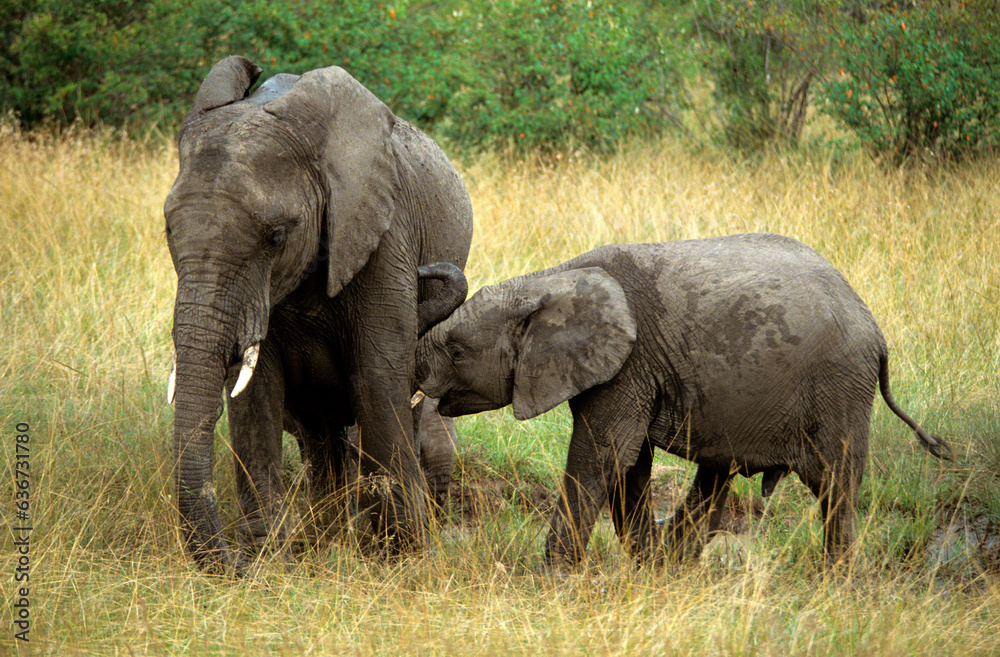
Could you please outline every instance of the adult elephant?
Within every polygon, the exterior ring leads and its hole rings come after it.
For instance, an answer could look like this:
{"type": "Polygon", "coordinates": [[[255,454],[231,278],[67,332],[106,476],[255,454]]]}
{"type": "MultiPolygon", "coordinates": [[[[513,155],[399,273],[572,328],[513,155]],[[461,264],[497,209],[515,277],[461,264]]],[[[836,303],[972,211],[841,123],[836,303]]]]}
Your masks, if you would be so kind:
{"type": "Polygon", "coordinates": [[[307,468],[311,502],[320,507],[344,482],[348,452],[345,428],[357,422],[359,437],[358,527],[364,547],[393,551],[419,546],[424,540],[427,504],[410,406],[416,337],[465,298],[463,269],[471,242],[472,206],[459,176],[434,142],[392,112],[349,74],[337,67],[269,78],[253,95],[246,95],[262,71],[250,60],[235,56],[216,63],[203,82],[179,133],[179,173],[164,205],[167,240],[178,279],[173,328],[176,361],[173,382],[176,497],[188,548],[201,567],[217,571],[243,567],[224,539],[212,476],[214,427],[221,413],[220,392],[226,391],[239,502],[242,510],[241,541],[254,551],[266,546],[280,549],[286,539],[286,501],[280,473],[282,430],[296,436],[307,468]],[[430,263],[452,263],[427,270],[418,280],[418,267],[430,263]]]}

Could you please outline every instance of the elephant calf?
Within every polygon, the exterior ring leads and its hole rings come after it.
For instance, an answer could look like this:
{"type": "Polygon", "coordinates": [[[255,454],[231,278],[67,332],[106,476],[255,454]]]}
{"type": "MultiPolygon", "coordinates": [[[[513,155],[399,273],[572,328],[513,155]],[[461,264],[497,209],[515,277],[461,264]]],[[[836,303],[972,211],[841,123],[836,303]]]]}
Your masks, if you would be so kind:
{"type": "Polygon", "coordinates": [[[933,455],[948,458],[948,445],[928,434],[894,402],[889,389],[887,344],[871,312],[839,272],[817,253],[794,239],[771,234],[748,234],[668,243],[602,247],[557,266],[483,288],[419,341],[416,377],[422,391],[440,399],[439,412],[449,417],[512,405],[517,420],[535,417],[568,399],[574,419],[561,502],[551,520],[545,562],[558,566],[579,562],[602,504],[608,501],[617,535],[638,560],[649,556],[661,543],[674,558],[697,556],[718,524],[733,475],[764,473],[762,490],[767,496],[784,474],[794,471],[819,499],[824,516],[824,551],[831,563],[844,556],[853,543],[856,499],[867,457],[870,415],[877,385],[888,407],[910,427],[933,455]],[[659,533],[648,500],[653,446],[698,463],[697,475],[686,498],[659,533]]]}

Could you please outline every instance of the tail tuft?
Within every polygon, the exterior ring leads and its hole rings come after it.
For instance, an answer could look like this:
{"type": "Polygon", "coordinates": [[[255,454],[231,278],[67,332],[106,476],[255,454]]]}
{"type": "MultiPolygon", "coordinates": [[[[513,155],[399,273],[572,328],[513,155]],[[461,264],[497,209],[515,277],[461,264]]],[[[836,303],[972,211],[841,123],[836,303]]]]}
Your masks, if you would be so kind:
{"type": "Polygon", "coordinates": [[[930,436],[935,441],[936,445],[926,441],[922,441],[924,445],[929,452],[936,457],[943,460],[950,461],[954,461],[954,454],[952,448],[943,439],[935,435],[930,436]]]}

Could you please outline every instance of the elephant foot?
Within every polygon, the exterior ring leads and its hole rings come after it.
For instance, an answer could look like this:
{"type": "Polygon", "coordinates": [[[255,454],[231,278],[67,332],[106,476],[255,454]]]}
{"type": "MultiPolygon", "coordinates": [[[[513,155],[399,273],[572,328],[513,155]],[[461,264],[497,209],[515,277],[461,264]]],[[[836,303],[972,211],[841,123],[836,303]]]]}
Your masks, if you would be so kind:
{"type": "Polygon", "coordinates": [[[305,539],[302,522],[297,519],[285,517],[288,513],[287,508],[277,517],[281,518],[270,523],[272,529],[268,530],[267,526],[258,513],[254,519],[246,519],[242,527],[237,533],[238,550],[236,556],[237,569],[243,571],[243,576],[253,572],[262,563],[295,563],[303,551],[303,543],[305,539]]]}
{"type": "Polygon", "coordinates": [[[542,566],[541,573],[542,575],[559,580],[567,580],[578,574],[581,570],[580,564],[572,564],[565,562],[560,562],[553,564],[546,564],[542,566]]]}
{"type": "Polygon", "coordinates": [[[559,541],[557,537],[551,536],[547,539],[543,562],[545,569],[553,574],[563,576],[577,572],[583,562],[584,553],[583,549],[576,549],[571,542],[568,550],[565,544],[559,541]]]}
{"type": "Polygon", "coordinates": [[[714,532],[706,531],[705,523],[694,523],[680,519],[675,515],[669,518],[657,521],[656,558],[659,562],[665,561],[669,563],[678,564],[685,562],[698,560],[714,532]]]}
{"type": "Polygon", "coordinates": [[[352,517],[357,514],[357,506],[354,498],[346,488],[337,492],[317,499],[314,495],[313,500],[305,511],[303,523],[304,542],[316,547],[323,547],[335,540],[342,539],[352,531],[352,517]]]}
{"type": "Polygon", "coordinates": [[[651,563],[658,566],[662,565],[665,553],[664,544],[664,529],[667,520],[652,520],[645,535],[633,540],[629,540],[628,549],[638,568],[651,563]]]}
{"type": "Polygon", "coordinates": [[[428,485],[428,491],[434,512],[439,515],[443,513],[447,506],[449,496],[450,480],[450,475],[442,477],[428,477],[427,481],[428,485]]]}
{"type": "Polygon", "coordinates": [[[251,563],[267,557],[278,557],[292,553],[292,542],[282,536],[266,535],[252,535],[240,534],[238,537],[240,548],[237,554],[237,563],[246,562],[251,563]]]}
{"type": "Polygon", "coordinates": [[[226,550],[224,555],[215,554],[210,558],[201,559],[196,557],[196,562],[200,571],[209,576],[236,580],[244,578],[247,571],[248,560],[244,556],[240,550],[226,550]]]}
{"type": "Polygon", "coordinates": [[[391,559],[421,551],[426,545],[426,501],[423,496],[407,496],[402,487],[385,475],[375,475],[362,478],[358,486],[358,512],[353,526],[361,552],[367,556],[383,559],[391,559]]]}

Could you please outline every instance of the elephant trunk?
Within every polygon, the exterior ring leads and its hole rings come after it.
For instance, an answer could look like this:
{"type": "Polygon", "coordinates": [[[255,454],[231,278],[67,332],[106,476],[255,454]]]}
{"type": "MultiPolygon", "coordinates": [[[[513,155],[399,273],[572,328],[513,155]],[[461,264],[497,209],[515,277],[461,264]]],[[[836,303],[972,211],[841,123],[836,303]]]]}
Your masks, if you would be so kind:
{"type": "Polygon", "coordinates": [[[443,283],[434,294],[421,299],[418,308],[418,337],[422,336],[436,324],[444,320],[459,306],[464,302],[468,292],[468,282],[461,269],[448,261],[418,266],[418,277],[421,282],[431,279],[436,279],[443,283]]]}
{"type": "Polygon", "coordinates": [[[433,375],[436,371],[440,371],[439,352],[435,342],[436,333],[431,333],[419,339],[416,349],[415,374],[415,385],[419,392],[431,398],[439,398],[446,392],[433,375]]]}
{"type": "Polygon", "coordinates": [[[174,432],[175,492],[187,547],[198,563],[205,570],[228,569],[232,564],[232,557],[223,537],[213,481],[213,447],[214,429],[222,409],[222,393],[226,370],[223,353],[207,354],[202,350],[179,341],[176,345],[176,370],[174,432]]]}
{"type": "Polygon", "coordinates": [[[237,312],[223,312],[220,308],[242,308],[244,314],[252,304],[232,304],[224,295],[210,294],[182,279],[179,283],[174,318],[175,370],[173,374],[175,487],[178,506],[187,547],[203,570],[228,572],[236,563],[223,535],[213,479],[214,429],[223,409],[223,393],[229,367],[244,353],[244,365],[237,385],[243,387],[249,383],[261,339],[266,328],[266,314],[263,322],[237,312]]]}

